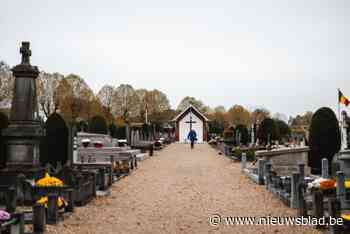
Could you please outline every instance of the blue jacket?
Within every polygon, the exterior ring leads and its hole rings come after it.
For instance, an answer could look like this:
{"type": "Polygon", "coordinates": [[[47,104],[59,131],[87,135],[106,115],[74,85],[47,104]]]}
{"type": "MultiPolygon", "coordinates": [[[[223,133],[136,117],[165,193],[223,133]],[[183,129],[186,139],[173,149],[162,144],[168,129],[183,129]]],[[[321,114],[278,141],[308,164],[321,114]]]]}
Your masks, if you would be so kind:
{"type": "Polygon", "coordinates": [[[187,138],[192,142],[196,141],[197,139],[197,135],[195,131],[193,130],[192,129],[189,133],[187,138]]]}

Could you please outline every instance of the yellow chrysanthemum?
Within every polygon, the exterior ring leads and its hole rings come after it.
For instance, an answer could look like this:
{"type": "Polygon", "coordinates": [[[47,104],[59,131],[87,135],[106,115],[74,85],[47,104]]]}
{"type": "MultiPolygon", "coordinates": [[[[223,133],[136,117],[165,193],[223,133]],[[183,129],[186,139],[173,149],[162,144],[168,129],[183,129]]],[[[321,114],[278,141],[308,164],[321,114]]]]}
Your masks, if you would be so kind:
{"type": "MultiPolygon", "coordinates": [[[[48,202],[48,197],[46,196],[44,197],[43,197],[37,201],[37,203],[43,205],[47,208],[48,202]]],[[[57,201],[57,205],[60,209],[64,204],[63,198],[59,197],[57,201]]]]}
{"type": "Polygon", "coordinates": [[[350,187],[350,180],[346,180],[345,183],[345,188],[349,189],[350,187]]]}
{"type": "Polygon", "coordinates": [[[350,214],[342,214],[341,217],[342,218],[347,221],[350,221],[350,214]]]}
{"type": "Polygon", "coordinates": [[[51,176],[47,173],[46,173],[44,178],[41,179],[36,182],[36,185],[42,187],[59,186],[57,187],[63,186],[63,182],[59,179],[55,177],[49,177],[51,176]]]}

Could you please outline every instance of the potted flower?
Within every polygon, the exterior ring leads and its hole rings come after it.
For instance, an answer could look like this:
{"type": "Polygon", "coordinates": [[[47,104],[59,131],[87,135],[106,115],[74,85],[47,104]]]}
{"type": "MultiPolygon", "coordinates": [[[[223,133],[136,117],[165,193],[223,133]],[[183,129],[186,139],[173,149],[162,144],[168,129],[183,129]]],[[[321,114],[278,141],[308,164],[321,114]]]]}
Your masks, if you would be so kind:
{"type": "Polygon", "coordinates": [[[103,147],[103,143],[100,141],[94,141],[94,147],[97,148],[102,148],[103,147]]]}
{"type": "Polygon", "coordinates": [[[89,146],[91,141],[89,140],[91,139],[84,139],[80,142],[82,142],[82,144],[85,148],[89,146]]]}

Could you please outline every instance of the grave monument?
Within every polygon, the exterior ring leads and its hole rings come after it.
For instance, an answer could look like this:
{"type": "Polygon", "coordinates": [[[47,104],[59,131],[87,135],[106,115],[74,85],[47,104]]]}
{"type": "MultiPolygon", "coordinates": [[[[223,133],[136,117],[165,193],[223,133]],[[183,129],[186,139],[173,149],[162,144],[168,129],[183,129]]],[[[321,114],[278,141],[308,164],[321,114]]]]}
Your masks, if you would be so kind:
{"type": "Polygon", "coordinates": [[[13,97],[10,115],[10,121],[8,128],[4,129],[2,133],[4,141],[6,156],[6,167],[0,171],[0,183],[12,183],[12,176],[17,176],[17,174],[22,173],[27,176],[28,179],[41,177],[43,170],[40,166],[40,151],[39,153],[40,138],[44,135],[44,131],[40,124],[38,117],[37,104],[36,85],[35,81],[39,74],[39,71],[37,67],[30,64],[31,51],[29,42],[23,42],[20,51],[22,58],[21,63],[13,68],[12,71],[15,78],[15,84],[13,92],[13,97]]]}

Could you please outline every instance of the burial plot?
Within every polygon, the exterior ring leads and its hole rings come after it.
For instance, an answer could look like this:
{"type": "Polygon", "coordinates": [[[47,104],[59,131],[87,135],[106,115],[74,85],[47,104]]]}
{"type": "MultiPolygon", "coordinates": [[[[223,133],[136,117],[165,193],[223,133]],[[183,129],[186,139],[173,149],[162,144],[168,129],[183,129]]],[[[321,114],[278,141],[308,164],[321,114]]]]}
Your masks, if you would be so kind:
{"type": "Polygon", "coordinates": [[[49,164],[55,167],[59,164],[61,165],[65,165],[68,159],[68,129],[64,120],[59,114],[55,113],[50,115],[45,124],[46,134],[42,141],[41,146],[40,160],[43,165],[49,164]]]}
{"type": "MultiPolygon", "coordinates": [[[[277,173],[278,176],[292,176],[292,174],[299,171],[299,164],[308,165],[308,157],[309,147],[299,147],[297,148],[283,148],[272,150],[262,150],[256,151],[256,157],[261,158],[271,165],[273,170],[277,173]]],[[[310,174],[310,168],[305,167],[305,174],[310,174]]]]}
{"type": "Polygon", "coordinates": [[[86,168],[90,167],[91,168],[104,166],[109,168],[112,164],[114,175],[119,176],[126,173],[129,173],[130,170],[136,168],[137,164],[136,159],[140,154],[140,150],[133,150],[129,147],[117,147],[118,143],[113,140],[109,135],[98,134],[84,133],[78,133],[78,137],[77,141],[79,146],[78,148],[77,157],[74,162],[77,166],[86,168]],[[94,142],[101,142],[102,147],[98,148],[94,147],[94,142]],[[83,140],[89,140],[86,142],[83,140]]]}
{"type": "Polygon", "coordinates": [[[4,129],[8,127],[8,121],[9,123],[8,117],[4,114],[0,112],[0,168],[4,167],[5,165],[5,153],[4,140],[1,133],[2,133],[2,129],[4,129]]]}
{"type": "Polygon", "coordinates": [[[142,140],[143,131],[143,127],[144,125],[140,123],[135,123],[131,125],[130,132],[131,137],[130,146],[134,149],[138,149],[142,151],[144,153],[147,151],[149,151],[149,156],[153,156],[154,146],[155,141],[148,141],[142,140]]]}

